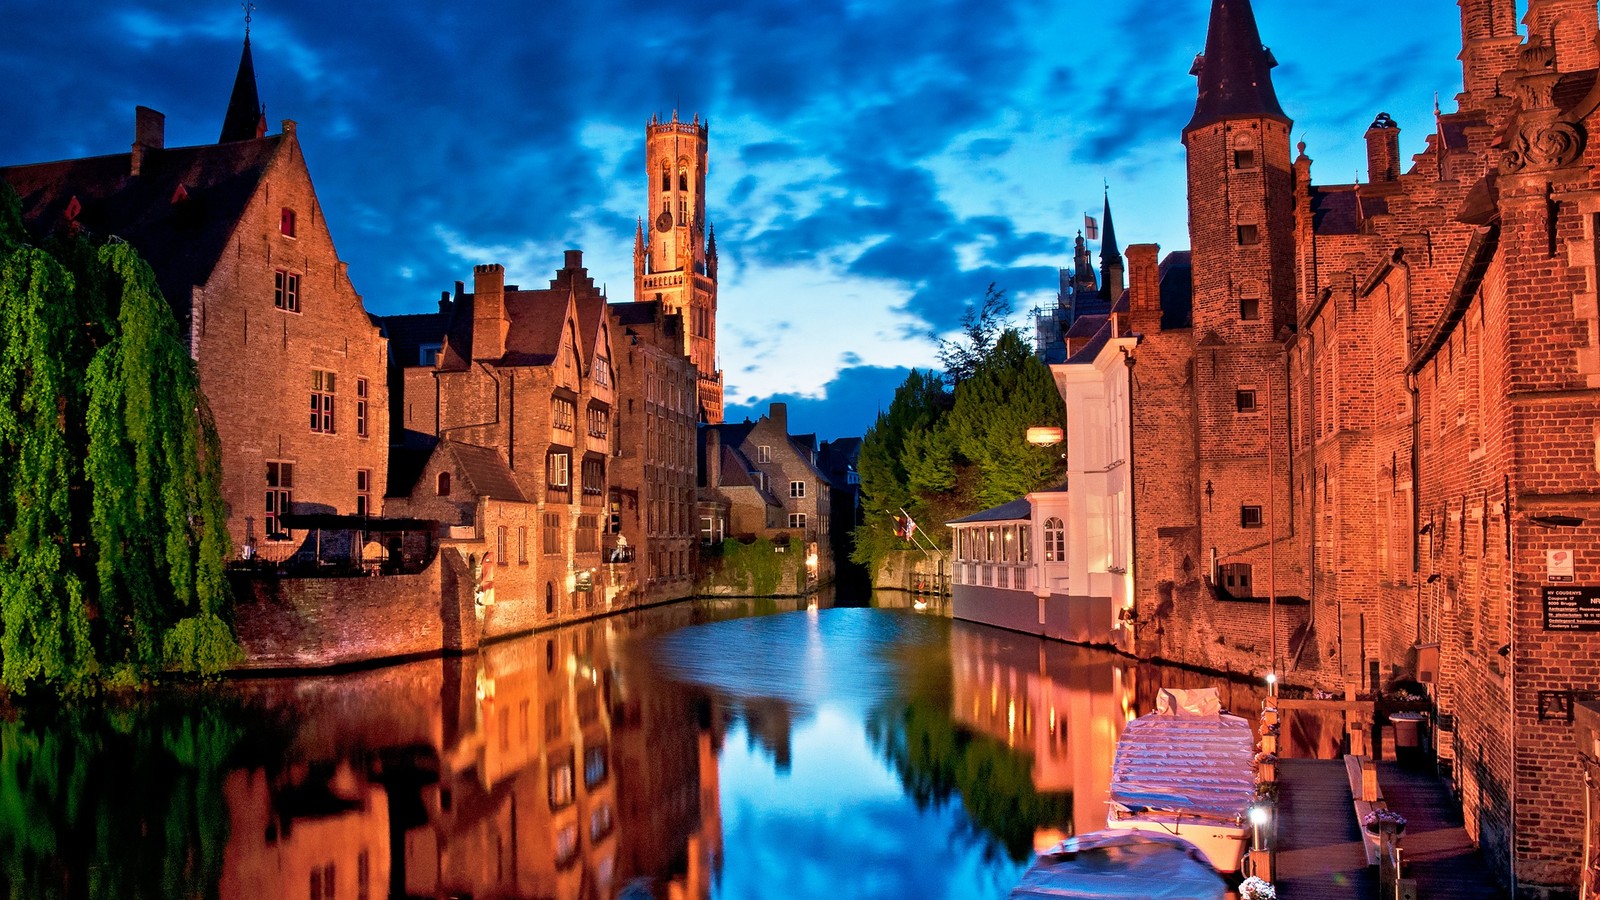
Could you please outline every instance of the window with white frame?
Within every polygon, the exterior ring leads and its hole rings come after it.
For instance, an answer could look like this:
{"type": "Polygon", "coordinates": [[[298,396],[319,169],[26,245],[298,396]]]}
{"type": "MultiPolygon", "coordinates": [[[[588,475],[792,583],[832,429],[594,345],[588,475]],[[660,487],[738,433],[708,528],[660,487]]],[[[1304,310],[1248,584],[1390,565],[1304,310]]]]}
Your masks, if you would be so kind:
{"type": "Polygon", "coordinates": [[[757,462],[762,463],[767,463],[771,461],[771,447],[768,445],[759,445],[757,449],[757,462]]]}
{"type": "Polygon", "coordinates": [[[806,482],[802,481],[791,481],[790,490],[790,497],[798,499],[806,497],[806,482]]]}
{"type": "Polygon", "coordinates": [[[358,436],[363,438],[368,437],[368,380],[364,378],[357,378],[356,383],[356,432],[358,436]]]}
{"type": "Polygon", "coordinates": [[[807,518],[805,513],[791,513],[789,516],[789,527],[795,529],[805,529],[807,518]]]}
{"type": "Polygon", "coordinates": [[[294,468],[294,464],[289,462],[267,462],[266,467],[265,517],[264,526],[268,540],[289,540],[286,528],[282,525],[281,516],[291,512],[294,468]]]}
{"type": "Polygon", "coordinates": [[[275,270],[274,289],[274,302],[275,308],[289,312],[300,312],[300,274],[283,269],[275,270]]]}
{"type": "Polygon", "coordinates": [[[1050,517],[1045,522],[1043,527],[1044,545],[1044,562],[1062,562],[1066,560],[1065,547],[1065,529],[1063,520],[1057,517],[1050,517]]]}

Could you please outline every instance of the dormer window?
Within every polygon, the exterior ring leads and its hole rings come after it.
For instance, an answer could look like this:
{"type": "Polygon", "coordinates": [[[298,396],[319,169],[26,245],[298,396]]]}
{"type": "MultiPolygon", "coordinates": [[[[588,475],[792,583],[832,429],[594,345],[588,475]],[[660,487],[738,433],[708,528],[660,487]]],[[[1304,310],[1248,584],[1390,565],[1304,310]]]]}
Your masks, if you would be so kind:
{"type": "Polygon", "coordinates": [[[281,209],[280,224],[280,231],[282,235],[290,237],[296,237],[296,215],[293,209],[285,207],[281,209]]]}

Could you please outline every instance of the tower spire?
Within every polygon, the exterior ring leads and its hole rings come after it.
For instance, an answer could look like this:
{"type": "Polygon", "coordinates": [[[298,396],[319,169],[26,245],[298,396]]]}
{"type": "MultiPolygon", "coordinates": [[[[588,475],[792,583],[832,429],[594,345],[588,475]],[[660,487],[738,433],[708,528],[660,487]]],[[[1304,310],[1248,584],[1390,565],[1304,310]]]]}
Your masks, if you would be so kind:
{"type": "Polygon", "coordinates": [[[1250,0],[1213,0],[1204,54],[1196,58],[1191,74],[1198,76],[1198,96],[1195,112],[1185,131],[1226,119],[1242,117],[1265,117],[1288,121],[1276,96],[1269,71],[1278,64],[1270,50],[1262,44],[1250,0]]]}
{"type": "Polygon", "coordinates": [[[264,113],[257,90],[249,36],[250,19],[254,4],[248,2],[241,4],[246,12],[246,32],[238,70],[218,143],[246,140],[262,137],[266,129],[264,113]]]}
{"type": "Polygon", "coordinates": [[[1115,303],[1121,295],[1124,285],[1124,263],[1116,238],[1107,188],[1104,201],[1101,252],[1101,290],[1105,299],[1115,303]]]}

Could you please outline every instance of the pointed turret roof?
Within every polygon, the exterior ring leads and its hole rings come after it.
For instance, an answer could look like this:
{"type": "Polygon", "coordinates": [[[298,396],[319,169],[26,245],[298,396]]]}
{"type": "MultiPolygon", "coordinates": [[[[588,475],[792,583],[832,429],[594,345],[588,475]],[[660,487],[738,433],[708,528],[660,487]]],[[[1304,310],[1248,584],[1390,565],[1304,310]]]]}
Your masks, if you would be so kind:
{"type": "Polygon", "coordinates": [[[1104,198],[1101,260],[1103,266],[1111,259],[1120,260],[1121,256],[1115,233],[1108,193],[1107,192],[1104,198]]]}
{"type": "Polygon", "coordinates": [[[218,143],[255,139],[264,135],[264,113],[258,94],[248,33],[245,38],[238,70],[218,143]]]}
{"type": "Polygon", "coordinates": [[[1278,101],[1269,73],[1277,64],[1270,51],[1262,44],[1250,0],[1213,0],[1205,50],[1196,60],[1190,74],[1198,75],[1198,97],[1194,115],[1185,131],[1226,119],[1246,117],[1266,117],[1289,121],[1278,101]]]}

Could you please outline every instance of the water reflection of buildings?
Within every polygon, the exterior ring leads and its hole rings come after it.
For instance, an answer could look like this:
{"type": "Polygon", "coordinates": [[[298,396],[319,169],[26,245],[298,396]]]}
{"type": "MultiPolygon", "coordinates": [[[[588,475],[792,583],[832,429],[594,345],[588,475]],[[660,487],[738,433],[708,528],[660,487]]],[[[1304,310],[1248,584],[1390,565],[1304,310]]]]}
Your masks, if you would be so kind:
{"type": "Polygon", "coordinates": [[[225,852],[220,897],[294,896],[315,898],[452,897],[610,899],[627,881],[642,880],[657,899],[707,899],[722,854],[715,742],[709,709],[681,688],[656,683],[633,685],[612,662],[612,645],[634,620],[618,619],[574,626],[486,648],[474,658],[430,661],[335,677],[245,684],[291,725],[285,760],[231,772],[224,785],[232,827],[225,852]]]}
{"type": "MultiPolygon", "coordinates": [[[[1041,793],[1072,793],[1073,821],[1062,830],[1089,832],[1104,825],[1115,747],[1126,722],[1135,715],[1132,670],[1114,655],[957,621],[952,625],[951,644],[954,719],[964,726],[1003,741],[1010,748],[1031,756],[1033,786],[1041,793]]],[[[1047,841],[1060,835],[1041,832],[1036,841],[1047,841]]]]}

